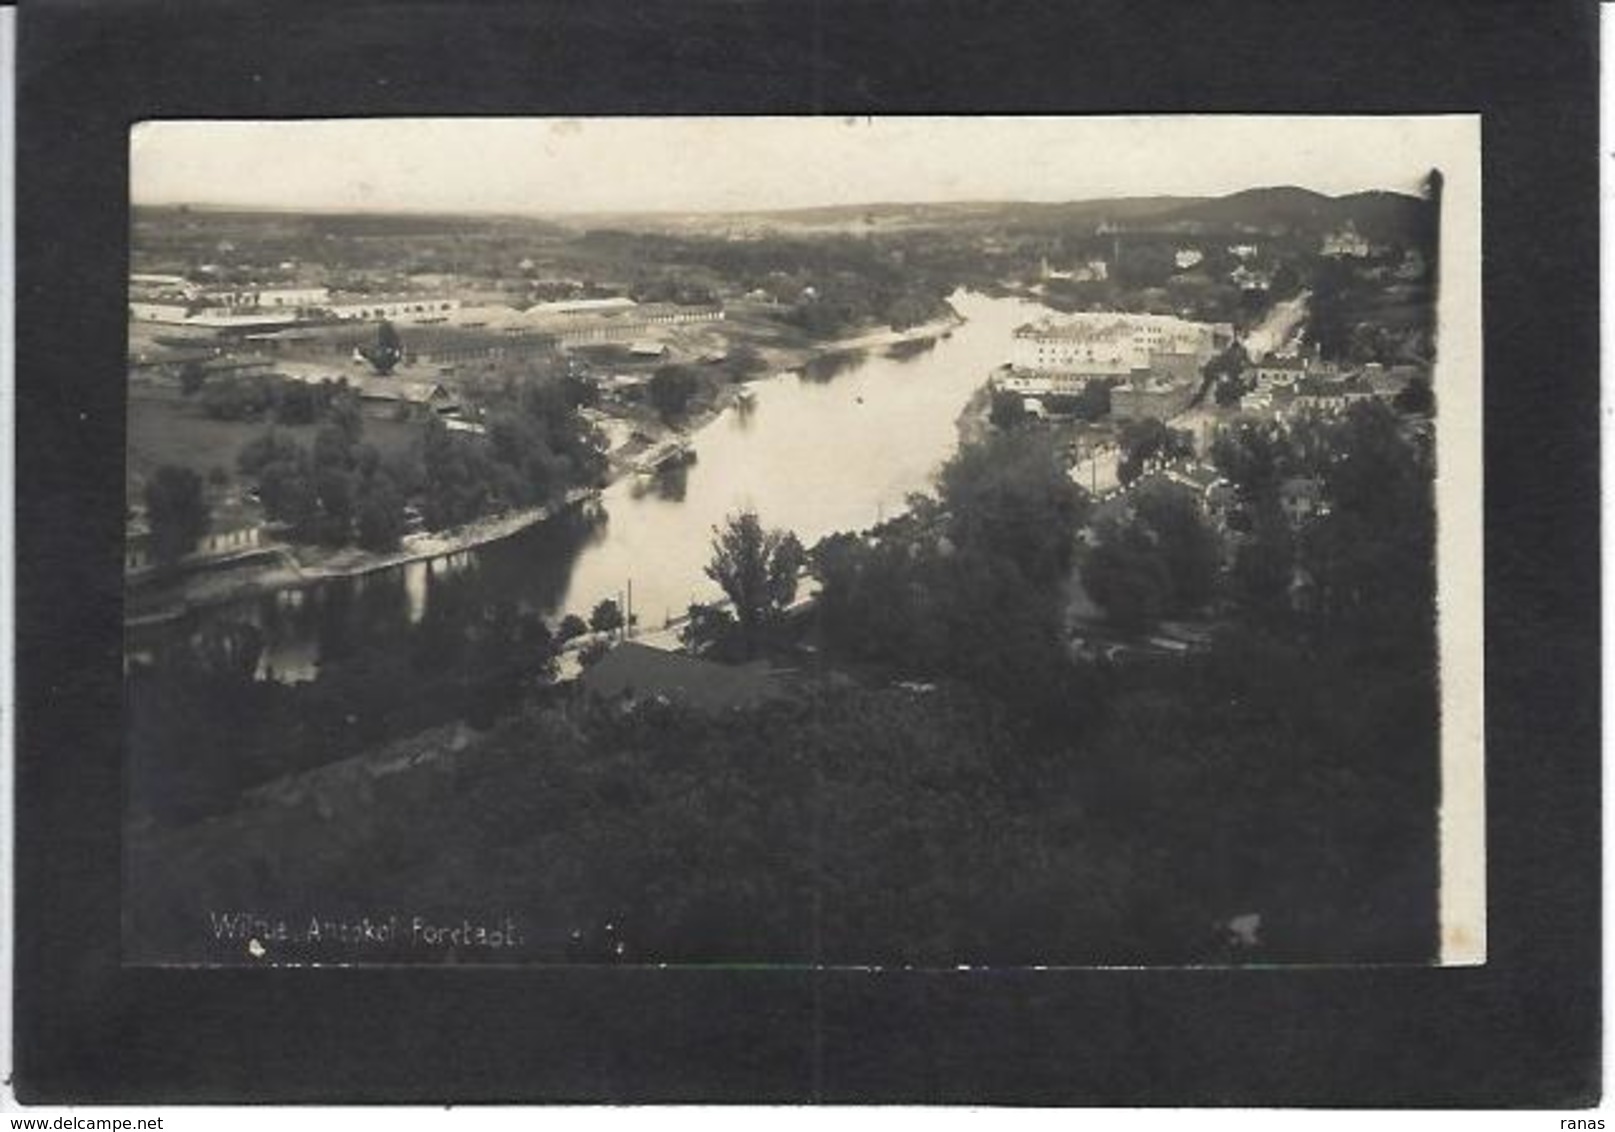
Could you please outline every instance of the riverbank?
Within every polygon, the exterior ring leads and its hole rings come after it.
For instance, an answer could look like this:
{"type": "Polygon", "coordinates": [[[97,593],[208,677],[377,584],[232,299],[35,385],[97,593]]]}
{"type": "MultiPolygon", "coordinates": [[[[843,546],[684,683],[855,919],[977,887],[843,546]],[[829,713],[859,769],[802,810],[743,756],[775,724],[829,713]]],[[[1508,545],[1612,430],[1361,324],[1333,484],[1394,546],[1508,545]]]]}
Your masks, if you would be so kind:
{"type": "Polygon", "coordinates": [[[556,505],[527,508],[479,520],[447,530],[405,536],[396,551],[378,553],[350,547],[337,550],[282,544],[265,548],[268,560],[211,568],[204,566],[167,584],[151,581],[128,586],[124,626],[137,627],[175,620],[191,610],[338,578],[350,578],[468,551],[512,536],[586,500],[600,496],[599,488],[575,488],[556,505]]]}
{"type": "MultiPolygon", "coordinates": [[[[136,627],[172,621],[193,610],[339,578],[357,577],[421,561],[450,556],[502,541],[550,518],[558,508],[532,508],[474,522],[449,531],[407,536],[397,551],[381,554],[350,548],[334,551],[288,544],[265,546],[261,555],[249,562],[199,564],[191,571],[172,581],[130,580],[126,586],[125,626],[136,627]]],[[[695,456],[700,459],[699,434],[751,395],[750,383],[723,383],[712,390],[710,397],[674,425],[652,419],[650,414],[623,417],[646,440],[646,448],[676,440],[696,443],[695,456]]],[[[883,329],[789,350],[799,369],[815,359],[944,336],[966,321],[956,310],[946,316],[904,330],[883,329]]],[[[605,487],[636,474],[644,448],[613,453],[605,487]]],[[[599,489],[580,489],[568,495],[563,507],[602,493],[599,489]]],[[[792,367],[774,366],[755,382],[772,381],[792,367]]]]}
{"type": "Polygon", "coordinates": [[[836,355],[883,348],[904,343],[939,337],[952,331],[965,323],[966,319],[954,309],[949,314],[912,327],[897,329],[889,328],[814,344],[797,349],[781,349],[776,352],[782,355],[801,354],[793,360],[785,360],[780,368],[791,370],[799,369],[815,360],[836,355]]]}

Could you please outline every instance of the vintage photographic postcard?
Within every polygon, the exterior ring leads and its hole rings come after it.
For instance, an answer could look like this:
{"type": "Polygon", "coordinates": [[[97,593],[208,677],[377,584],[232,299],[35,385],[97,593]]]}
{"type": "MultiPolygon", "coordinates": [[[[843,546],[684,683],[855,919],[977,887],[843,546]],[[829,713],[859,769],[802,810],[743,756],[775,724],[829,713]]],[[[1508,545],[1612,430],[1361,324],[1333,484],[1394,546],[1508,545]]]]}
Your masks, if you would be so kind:
{"type": "Polygon", "coordinates": [[[124,656],[126,766],[122,956],[129,965],[596,964],[961,968],[1483,963],[1486,955],[1481,660],[1480,132],[1476,117],[1116,117],[413,119],[141,122],[131,131],[124,656]]]}

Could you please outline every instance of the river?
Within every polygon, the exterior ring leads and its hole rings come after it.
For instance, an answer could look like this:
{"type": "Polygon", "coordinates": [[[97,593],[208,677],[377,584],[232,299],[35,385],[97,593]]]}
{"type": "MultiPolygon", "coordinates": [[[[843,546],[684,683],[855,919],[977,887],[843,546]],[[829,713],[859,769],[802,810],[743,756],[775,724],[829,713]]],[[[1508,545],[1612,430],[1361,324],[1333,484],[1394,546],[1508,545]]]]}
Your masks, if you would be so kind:
{"type": "Polygon", "coordinates": [[[909,494],[930,489],[935,472],[957,447],[956,420],[971,395],[1008,356],[1013,328],[1049,312],[1031,301],[959,292],[950,300],[966,321],[930,347],[899,358],[880,350],[826,360],[803,374],[783,374],[751,383],[750,402],[727,410],[691,437],[697,460],[680,474],[653,481],[630,475],[608,488],[594,511],[574,510],[498,543],[361,577],[335,579],[198,610],[171,624],[129,631],[132,656],[178,646],[212,621],[256,624],[265,638],[260,676],[287,682],[314,679],[322,659],[396,640],[431,612],[469,618],[501,603],[558,619],[568,611],[586,616],[597,601],[631,594],[642,628],[656,628],[719,591],[702,571],[710,557],[713,528],[742,508],[754,509],[766,526],[790,529],[807,547],[834,531],[863,529],[902,510],[909,494]]]}

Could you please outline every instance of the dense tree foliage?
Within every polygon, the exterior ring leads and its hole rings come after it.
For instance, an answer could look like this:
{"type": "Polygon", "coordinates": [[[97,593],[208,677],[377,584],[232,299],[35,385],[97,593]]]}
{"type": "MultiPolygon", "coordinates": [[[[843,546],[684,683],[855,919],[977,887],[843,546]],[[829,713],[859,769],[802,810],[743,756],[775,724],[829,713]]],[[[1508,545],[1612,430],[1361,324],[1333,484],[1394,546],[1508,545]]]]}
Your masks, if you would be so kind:
{"type": "Polygon", "coordinates": [[[383,320],[378,325],[375,343],[361,350],[362,356],[369,362],[376,374],[383,376],[391,375],[403,358],[403,351],[400,339],[396,330],[390,321],[383,320]]]}
{"type": "Polygon", "coordinates": [[[1157,418],[1147,417],[1127,422],[1122,428],[1118,437],[1120,452],[1117,474],[1122,484],[1130,484],[1136,480],[1148,469],[1161,466],[1173,460],[1192,454],[1193,449],[1192,438],[1188,432],[1170,428],[1157,418]]]}
{"type": "Polygon", "coordinates": [[[576,412],[575,391],[554,380],[514,377],[497,387],[481,391],[486,437],[451,431],[439,420],[427,421],[421,456],[421,511],[429,528],[436,529],[464,524],[485,515],[513,508],[553,504],[570,488],[597,483],[604,470],[603,437],[576,412]]]}
{"type": "Polygon", "coordinates": [[[188,397],[198,393],[206,383],[207,374],[203,364],[193,359],[182,364],[179,370],[178,379],[182,394],[188,397]]]}
{"type": "Polygon", "coordinates": [[[145,488],[145,500],[153,557],[159,564],[170,564],[194,550],[208,528],[209,514],[201,477],[192,469],[164,464],[155,471],[145,488]]]}
{"type": "Polygon", "coordinates": [[[877,538],[843,534],[824,539],[814,549],[811,566],[821,582],[818,621],[831,647],[847,657],[886,664],[911,675],[949,676],[973,683],[1050,726],[1064,726],[1085,702],[1061,640],[1065,580],[1071,564],[1073,539],[1088,509],[1087,495],[1071,482],[1049,438],[1017,433],[996,435],[961,450],[939,475],[939,500],[912,497],[908,516],[883,528],[877,538]]]}
{"type": "Polygon", "coordinates": [[[676,420],[685,413],[702,384],[700,378],[689,366],[669,364],[657,368],[647,386],[647,392],[652,404],[666,421],[676,420]]]}
{"type": "Polygon", "coordinates": [[[712,555],[704,573],[722,588],[731,602],[738,630],[747,648],[755,646],[762,631],[772,625],[795,598],[799,575],[806,562],[806,554],[793,532],[764,528],[756,512],[747,510],[729,517],[723,525],[713,529],[712,555]]]}
{"type": "Polygon", "coordinates": [[[1431,415],[1435,410],[1435,402],[1429,379],[1416,375],[1393,399],[1393,406],[1401,413],[1431,415]]]}
{"type": "Polygon", "coordinates": [[[334,412],[358,414],[357,400],[345,381],[307,382],[273,374],[215,375],[199,386],[198,404],[205,415],[216,420],[251,421],[269,419],[281,425],[310,425],[334,412]]]}
{"type": "Polygon", "coordinates": [[[730,652],[732,644],[738,639],[737,629],[738,623],[732,613],[720,604],[695,603],[688,607],[686,619],[678,633],[681,644],[691,653],[715,657],[730,652]]]}
{"type": "MultiPolygon", "coordinates": [[[[436,584],[422,620],[375,649],[323,634],[318,678],[293,688],[252,681],[265,662],[257,629],[217,625],[164,656],[162,679],[134,664],[129,683],[135,807],[167,827],[234,806],[241,787],[457,719],[494,726],[452,770],[412,769],[371,783],[377,799],[334,821],[313,806],[274,817],[298,834],[254,842],[230,822],[231,851],[194,864],[152,853],[132,916],[136,935],[178,930],[204,898],[222,907],[279,906],[291,899],[405,906],[423,895],[515,910],[533,933],[533,958],[562,960],[568,931],[609,936],[631,960],[958,964],[1428,961],[1434,955],[1438,770],[1431,458],[1418,404],[1224,430],[1212,456],[1235,490],[1228,525],[1234,565],[1219,576],[1216,545],[1190,496],[1151,482],[1128,491],[1124,518],[1098,528],[1082,581],[1121,628],[1215,607],[1216,633],[1204,654],[1089,663],[1073,655],[1064,624],[1075,545],[1091,509],[1050,442],[1022,428],[964,448],[900,519],[820,541],[809,558],[822,592],[799,634],[764,647],[814,646],[821,663],[800,668],[777,701],[709,716],[674,701],[608,705],[548,688],[556,642],[536,618],[477,596],[472,585],[436,584]],[[1228,917],[1260,914],[1257,942],[1230,944],[1228,917]]],[[[487,437],[430,429],[416,458],[386,466],[333,412],[308,448],[272,433],[247,454],[267,507],[299,529],[346,528],[384,543],[390,492],[419,503],[435,525],[542,498],[599,473],[598,447],[572,411],[586,391],[515,376],[475,397],[487,437]]],[[[1058,247],[1070,257],[1106,252],[1029,221],[998,260],[950,237],[731,241],[593,233],[588,253],[645,260],[644,296],[707,285],[697,267],[765,291],[787,323],[828,335],[874,319],[916,317],[964,271],[997,273],[1058,247]]],[[[1225,302],[1162,256],[1176,236],[1130,232],[1118,270],[1121,305],[1225,302]]],[[[789,602],[759,522],[730,559],[767,610],[789,602]]],[[[1183,450],[1162,422],[1140,422],[1123,444],[1129,484],[1183,450]]],[[[1344,356],[1406,347],[1359,334],[1361,293],[1337,304],[1315,319],[1344,356]]],[[[685,643],[715,661],[735,633],[722,610],[692,608],[685,643]]],[[[1272,293],[1297,289],[1300,234],[1281,243],[1272,293]]],[[[404,600],[377,586],[342,601],[404,600]]],[[[585,631],[573,615],[556,638],[585,631]]]]}
{"type": "Polygon", "coordinates": [[[1126,520],[1100,525],[1098,543],[1088,554],[1080,570],[1086,590],[1119,629],[1133,634],[1147,629],[1163,617],[1191,615],[1202,610],[1211,599],[1219,570],[1220,548],[1193,495],[1176,484],[1155,481],[1136,491],[1131,498],[1131,514],[1126,520]]]}
{"type": "Polygon", "coordinates": [[[1012,391],[997,389],[992,392],[989,410],[989,421],[994,427],[1007,430],[1022,424],[1027,415],[1021,395],[1012,391]]]}
{"type": "Polygon", "coordinates": [[[594,606],[589,619],[589,628],[598,633],[612,633],[621,629],[625,625],[623,612],[617,602],[611,599],[603,599],[594,606]]]}

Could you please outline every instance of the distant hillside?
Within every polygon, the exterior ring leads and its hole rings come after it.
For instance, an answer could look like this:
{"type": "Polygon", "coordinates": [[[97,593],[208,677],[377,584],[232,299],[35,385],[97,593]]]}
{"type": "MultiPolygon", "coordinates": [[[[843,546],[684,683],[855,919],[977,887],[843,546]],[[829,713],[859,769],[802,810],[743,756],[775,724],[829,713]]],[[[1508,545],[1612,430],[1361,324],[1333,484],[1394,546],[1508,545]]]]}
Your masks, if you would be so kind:
{"type": "Polygon", "coordinates": [[[931,203],[878,203],[783,210],[718,213],[620,213],[570,217],[567,222],[579,228],[605,228],[701,235],[749,229],[774,231],[783,235],[838,232],[873,233],[931,228],[1060,231],[1096,227],[1102,223],[1166,231],[1195,228],[1271,230],[1283,229],[1320,235],[1349,221],[1373,241],[1403,241],[1413,237],[1428,215],[1430,204],[1416,197],[1394,192],[1366,192],[1333,197],[1292,185],[1245,190],[1221,197],[1137,197],[1059,202],[990,201],[931,203]]]}
{"type": "Polygon", "coordinates": [[[1287,186],[1240,191],[1227,196],[1193,203],[1159,218],[1171,223],[1194,223],[1217,227],[1248,226],[1258,228],[1281,226],[1295,230],[1318,232],[1339,228],[1349,221],[1365,236],[1374,241],[1398,241],[1413,238],[1426,221],[1432,206],[1421,198],[1393,192],[1373,191],[1332,197],[1299,187],[1287,186]]]}
{"type": "Polygon", "coordinates": [[[538,218],[479,214],[458,215],[443,213],[275,210],[173,205],[135,205],[132,212],[135,224],[165,224],[173,227],[224,233],[261,231],[314,237],[403,237],[473,235],[511,229],[534,235],[560,235],[567,229],[538,218]]]}
{"type": "Polygon", "coordinates": [[[1418,238],[1432,220],[1429,202],[1403,193],[1376,191],[1332,197],[1298,186],[1252,188],[1220,197],[1135,197],[1059,202],[995,201],[924,203],[884,202],[791,209],[725,212],[626,212],[517,217],[492,215],[224,209],[170,206],[136,206],[135,223],[223,235],[267,231],[310,238],[510,235],[550,239],[602,228],[700,237],[766,231],[788,236],[838,233],[869,234],[943,228],[967,232],[1006,231],[1065,233],[1109,223],[1136,230],[1249,229],[1255,231],[1287,230],[1316,236],[1350,222],[1374,242],[1403,242],[1418,238]]]}
{"type": "Polygon", "coordinates": [[[569,217],[564,221],[576,227],[669,232],[692,235],[744,228],[768,229],[782,233],[893,231],[945,227],[956,229],[1005,228],[1053,229],[1096,225],[1103,221],[1135,224],[1198,202],[1204,198],[1152,197],[1059,202],[988,201],[919,203],[882,202],[766,211],[677,213],[604,213],[569,217]]]}

